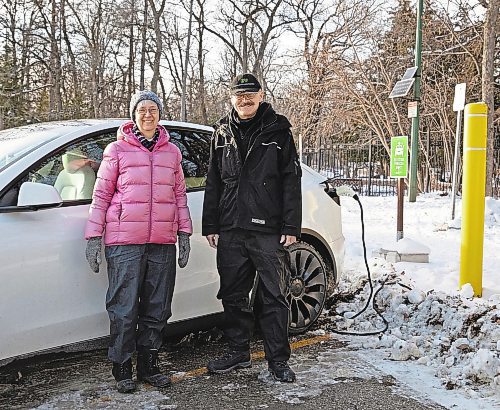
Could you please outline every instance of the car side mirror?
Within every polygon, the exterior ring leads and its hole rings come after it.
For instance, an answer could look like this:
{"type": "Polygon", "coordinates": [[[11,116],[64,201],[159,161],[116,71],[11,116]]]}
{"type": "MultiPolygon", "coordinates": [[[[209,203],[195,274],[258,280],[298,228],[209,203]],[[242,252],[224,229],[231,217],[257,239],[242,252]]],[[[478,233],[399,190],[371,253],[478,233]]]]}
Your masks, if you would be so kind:
{"type": "Polygon", "coordinates": [[[44,208],[56,207],[60,206],[63,202],[59,193],[53,186],[45,184],[32,182],[24,182],[20,187],[17,206],[20,207],[27,207],[33,210],[44,208]]]}

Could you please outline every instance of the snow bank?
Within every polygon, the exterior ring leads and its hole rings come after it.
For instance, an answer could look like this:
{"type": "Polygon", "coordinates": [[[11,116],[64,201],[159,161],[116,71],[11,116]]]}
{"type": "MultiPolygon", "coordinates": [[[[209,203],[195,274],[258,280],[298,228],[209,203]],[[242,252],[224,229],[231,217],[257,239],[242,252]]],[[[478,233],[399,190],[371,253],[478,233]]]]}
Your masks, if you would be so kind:
{"type": "MultiPolygon", "coordinates": [[[[399,284],[398,277],[401,273],[390,273],[378,277],[375,286],[376,290],[384,279],[389,283],[378,293],[376,305],[389,323],[389,330],[384,334],[368,337],[353,337],[350,342],[351,347],[357,347],[363,349],[385,349],[387,359],[397,361],[415,360],[419,364],[432,367],[446,389],[465,387],[476,388],[480,386],[488,386],[491,390],[500,393],[500,360],[499,356],[500,326],[500,315],[496,300],[470,300],[459,295],[450,295],[443,292],[432,291],[426,294],[417,289],[409,290],[399,284]]],[[[351,319],[352,313],[361,309],[369,292],[368,284],[364,284],[363,291],[352,297],[352,302],[335,303],[335,297],[331,299],[330,322],[325,326],[326,330],[345,330],[357,332],[364,332],[383,328],[383,324],[371,308],[357,319],[351,319]]],[[[344,299],[350,290],[344,288],[343,294],[344,299]]],[[[353,295],[356,287],[350,289],[353,295]]]]}
{"type": "MultiPolygon", "coordinates": [[[[500,201],[487,198],[485,209],[485,236],[483,282],[483,298],[474,298],[470,284],[458,289],[460,254],[460,230],[449,228],[455,224],[449,221],[450,199],[435,194],[419,196],[416,203],[405,203],[405,236],[411,237],[401,244],[401,248],[414,249],[416,243],[423,243],[431,249],[430,264],[390,263],[380,258],[370,258],[369,263],[376,289],[387,283],[376,297],[377,306],[389,323],[389,330],[383,335],[349,338],[351,346],[361,349],[378,349],[384,353],[386,360],[396,361],[411,361],[430,368],[446,389],[458,389],[471,396],[478,393],[482,397],[500,394],[500,277],[497,272],[500,265],[500,201]]],[[[346,250],[345,271],[337,291],[328,301],[329,319],[324,330],[370,331],[383,328],[383,323],[371,307],[360,318],[351,318],[362,308],[369,293],[360,240],[359,214],[355,205],[344,200],[342,204],[344,234],[346,238],[346,250]]],[[[384,248],[393,242],[396,234],[396,198],[371,198],[361,197],[364,206],[368,256],[373,249],[384,248]],[[387,228],[394,224],[393,233],[387,228]]],[[[460,216],[460,201],[456,210],[460,216]]]]}

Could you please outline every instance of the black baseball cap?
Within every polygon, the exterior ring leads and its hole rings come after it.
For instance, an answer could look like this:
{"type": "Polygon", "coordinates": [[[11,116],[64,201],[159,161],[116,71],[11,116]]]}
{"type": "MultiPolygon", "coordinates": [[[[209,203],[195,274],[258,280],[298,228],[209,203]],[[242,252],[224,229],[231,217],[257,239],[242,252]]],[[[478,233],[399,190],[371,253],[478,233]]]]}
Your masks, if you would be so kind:
{"type": "Polygon", "coordinates": [[[261,85],[257,79],[253,74],[248,73],[244,73],[239,75],[235,77],[230,86],[230,90],[232,94],[239,94],[249,92],[257,92],[262,89],[261,85]]]}

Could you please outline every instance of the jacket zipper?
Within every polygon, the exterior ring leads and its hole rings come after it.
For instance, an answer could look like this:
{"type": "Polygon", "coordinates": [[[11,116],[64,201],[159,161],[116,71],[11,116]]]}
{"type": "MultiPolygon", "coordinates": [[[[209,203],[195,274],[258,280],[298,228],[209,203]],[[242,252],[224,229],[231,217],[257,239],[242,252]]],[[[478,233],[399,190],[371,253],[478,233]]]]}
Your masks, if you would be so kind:
{"type": "MultiPolygon", "coordinates": [[[[230,135],[232,139],[232,143],[229,144],[224,144],[232,146],[235,152],[236,158],[238,162],[237,166],[239,167],[238,183],[236,187],[236,201],[238,202],[239,195],[239,191],[241,175],[241,171],[243,167],[242,159],[236,142],[236,138],[233,132],[233,130],[230,124],[228,124],[228,127],[230,135]]],[[[236,221],[239,221],[239,208],[238,204],[236,208],[237,210],[236,221]]],[[[227,151],[226,157],[229,157],[230,152],[230,148],[228,148],[228,153],[227,151]]],[[[224,142],[226,143],[226,138],[224,135],[224,142]]]]}
{"type": "MultiPolygon", "coordinates": [[[[256,132],[262,133],[262,131],[272,125],[277,121],[277,116],[272,122],[259,129],[259,130],[255,132],[250,136],[252,137],[258,133],[256,132]]],[[[250,147],[249,148],[246,155],[245,159],[245,163],[246,161],[253,148],[254,147],[257,140],[257,136],[254,141],[250,147]]]]}
{"type": "Polygon", "coordinates": [[[148,238],[149,238],[148,242],[151,242],[151,238],[152,216],[152,207],[153,197],[152,199],[153,191],[153,153],[151,152],[149,153],[150,165],[150,188],[149,209],[149,219],[148,234],[148,238]]]}
{"type": "MultiPolygon", "coordinates": [[[[243,163],[240,155],[239,150],[236,146],[237,155],[240,161],[240,170],[238,179],[238,183],[236,191],[236,199],[238,202],[239,196],[239,188],[241,184],[242,171],[247,159],[257,140],[257,136],[252,144],[249,148],[245,157],[245,161],[243,163]]],[[[260,128],[249,137],[251,138],[258,133],[260,134],[266,128],[272,125],[278,120],[276,116],[275,119],[270,123],[260,128]]],[[[232,131],[232,127],[229,127],[233,140],[236,143],[235,137],[232,131]]],[[[237,221],[239,221],[239,207],[237,207],[238,210],[237,221]]]]}

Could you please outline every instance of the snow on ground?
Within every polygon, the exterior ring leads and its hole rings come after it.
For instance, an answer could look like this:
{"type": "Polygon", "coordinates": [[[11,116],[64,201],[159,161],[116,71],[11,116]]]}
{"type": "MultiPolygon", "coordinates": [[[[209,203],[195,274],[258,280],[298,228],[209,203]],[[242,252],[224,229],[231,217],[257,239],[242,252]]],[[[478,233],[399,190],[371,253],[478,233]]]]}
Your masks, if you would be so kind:
{"type": "MultiPolygon", "coordinates": [[[[435,393],[433,399],[450,408],[471,408],[467,401],[476,398],[477,408],[500,408],[500,275],[500,200],[486,199],[483,270],[483,298],[472,298],[472,289],[469,285],[458,289],[460,265],[460,227],[461,203],[457,201],[456,221],[451,221],[451,197],[437,194],[419,195],[415,203],[404,202],[404,240],[395,245],[396,237],[397,197],[360,197],[364,211],[367,252],[370,269],[375,282],[375,291],[383,280],[387,283],[377,296],[377,305],[389,323],[389,330],[381,336],[357,337],[346,337],[351,347],[370,350],[373,354],[366,354],[378,367],[396,374],[403,368],[400,362],[405,361],[404,370],[405,378],[416,388],[420,387],[430,394],[435,393]],[[410,252],[430,250],[429,263],[389,262],[379,257],[372,257],[372,252],[381,248],[410,252]],[[423,382],[430,373],[439,381],[442,388],[437,388],[434,381],[423,382]],[[454,396],[443,395],[445,390],[453,390],[454,396]]],[[[343,230],[346,241],[346,253],[344,274],[328,314],[331,321],[325,329],[364,332],[383,328],[384,323],[377,317],[371,307],[358,318],[352,319],[353,314],[361,309],[369,292],[363,255],[359,206],[352,198],[342,197],[343,230]]]]}

